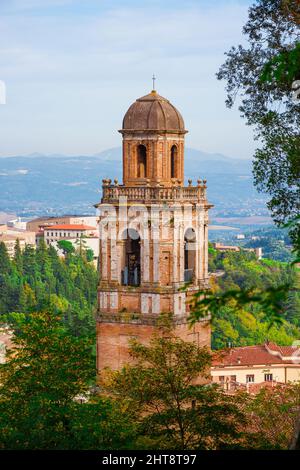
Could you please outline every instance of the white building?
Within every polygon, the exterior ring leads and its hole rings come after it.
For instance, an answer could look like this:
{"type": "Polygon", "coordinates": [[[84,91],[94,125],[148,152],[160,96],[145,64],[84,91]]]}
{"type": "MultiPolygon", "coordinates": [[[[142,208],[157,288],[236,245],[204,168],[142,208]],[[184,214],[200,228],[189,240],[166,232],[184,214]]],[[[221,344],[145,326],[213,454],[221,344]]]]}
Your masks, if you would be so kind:
{"type": "Polygon", "coordinates": [[[87,238],[91,237],[94,238],[99,238],[98,231],[96,227],[82,224],[57,224],[44,227],[44,239],[46,244],[49,245],[60,240],[70,240],[74,239],[77,240],[82,237],[87,238]]]}
{"type": "Polygon", "coordinates": [[[45,227],[56,225],[68,224],[75,225],[86,225],[94,227],[97,227],[98,221],[98,217],[89,215],[63,215],[65,216],[49,217],[41,217],[31,220],[27,222],[27,229],[32,231],[39,232],[45,229],[45,227]]]}
{"type": "Polygon", "coordinates": [[[244,388],[250,391],[258,389],[264,384],[271,385],[279,383],[284,384],[291,382],[300,382],[300,348],[297,346],[279,346],[275,343],[267,342],[263,345],[232,348],[227,350],[215,352],[211,373],[213,381],[220,384],[225,390],[230,391],[239,388],[244,388]]]}

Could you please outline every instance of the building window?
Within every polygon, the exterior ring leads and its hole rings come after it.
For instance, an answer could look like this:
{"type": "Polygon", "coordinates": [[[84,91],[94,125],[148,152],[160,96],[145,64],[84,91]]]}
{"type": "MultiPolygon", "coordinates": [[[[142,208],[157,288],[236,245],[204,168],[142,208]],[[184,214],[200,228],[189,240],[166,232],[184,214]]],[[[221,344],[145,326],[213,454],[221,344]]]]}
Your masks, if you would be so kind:
{"type": "Polygon", "coordinates": [[[264,375],[264,381],[268,382],[269,381],[273,381],[273,374],[267,373],[265,374],[264,375]]]}
{"type": "Polygon", "coordinates": [[[140,275],[141,253],[141,242],[139,234],[136,230],[130,229],[125,231],[123,237],[126,241],[124,245],[123,262],[121,277],[122,285],[129,286],[140,286],[140,275]]]}
{"type": "Polygon", "coordinates": [[[225,376],[219,376],[219,382],[223,383],[225,380],[225,376]]]}
{"type": "Polygon", "coordinates": [[[232,382],[236,382],[236,375],[231,375],[230,380],[232,382]]]}
{"type": "Polygon", "coordinates": [[[246,383],[253,383],[255,382],[255,378],[254,374],[248,374],[250,375],[246,375],[246,383]]]}
{"type": "Polygon", "coordinates": [[[146,178],[147,174],[147,150],[145,146],[143,145],[139,145],[137,149],[137,174],[138,178],[146,178]]]}
{"type": "Polygon", "coordinates": [[[176,145],[173,145],[171,149],[171,178],[176,178],[178,177],[177,173],[177,169],[178,161],[177,156],[178,152],[177,147],[176,145]]]}
{"type": "Polygon", "coordinates": [[[184,242],[184,282],[192,282],[195,274],[196,260],[196,234],[193,228],[188,228],[185,233],[184,242]]]}

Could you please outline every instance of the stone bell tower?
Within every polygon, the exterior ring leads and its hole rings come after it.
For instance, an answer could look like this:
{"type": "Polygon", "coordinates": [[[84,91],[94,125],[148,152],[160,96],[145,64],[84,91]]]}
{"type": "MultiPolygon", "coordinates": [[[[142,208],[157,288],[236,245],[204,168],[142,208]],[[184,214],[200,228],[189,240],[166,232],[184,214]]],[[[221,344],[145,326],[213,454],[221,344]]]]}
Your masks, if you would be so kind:
{"type": "Polygon", "coordinates": [[[135,338],[146,344],[154,332],[158,330],[157,321],[161,313],[172,313],[175,334],[183,339],[197,342],[199,346],[210,345],[210,328],[207,319],[199,322],[191,329],[187,323],[190,301],[197,290],[208,288],[208,211],[212,206],[206,200],[206,181],[198,180],[195,187],[189,179],[189,185],[184,187],[184,140],[186,132],[183,118],[172,104],[154,90],[149,94],[136,100],[130,107],[125,115],[121,132],[123,139],[123,182],[103,180],[103,194],[101,202],[97,207],[100,214],[100,278],[98,291],[97,340],[97,368],[111,367],[117,369],[130,360],[128,352],[128,340],[135,338]]]}

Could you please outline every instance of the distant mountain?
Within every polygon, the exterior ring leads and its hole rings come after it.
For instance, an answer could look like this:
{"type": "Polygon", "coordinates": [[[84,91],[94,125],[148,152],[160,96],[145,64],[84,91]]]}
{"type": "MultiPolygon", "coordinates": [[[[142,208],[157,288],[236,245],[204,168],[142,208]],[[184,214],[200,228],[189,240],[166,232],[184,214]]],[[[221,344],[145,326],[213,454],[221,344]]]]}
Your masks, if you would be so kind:
{"type": "MultiPolygon", "coordinates": [[[[103,178],[118,178],[121,182],[122,172],[121,148],[113,148],[91,156],[44,155],[37,153],[25,156],[7,157],[0,158],[0,211],[9,212],[14,212],[20,215],[60,214],[65,213],[90,213],[94,211],[93,205],[101,199],[101,186],[103,178]]],[[[185,179],[193,178],[194,184],[199,177],[208,180],[208,193],[209,199],[215,206],[215,215],[222,216],[241,214],[248,215],[260,214],[264,209],[265,198],[258,194],[253,186],[251,172],[251,161],[231,158],[220,154],[210,154],[198,150],[187,148],[185,155],[185,179]]]]}
{"type": "MultiPolygon", "coordinates": [[[[244,173],[250,176],[251,172],[251,160],[234,159],[219,153],[208,153],[198,150],[190,148],[185,148],[185,167],[186,178],[201,172],[203,177],[208,174],[219,172],[222,173],[232,173],[239,174],[244,173]]],[[[94,155],[94,157],[99,158],[103,161],[121,161],[122,155],[122,148],[112,148],[94,155]]]]}

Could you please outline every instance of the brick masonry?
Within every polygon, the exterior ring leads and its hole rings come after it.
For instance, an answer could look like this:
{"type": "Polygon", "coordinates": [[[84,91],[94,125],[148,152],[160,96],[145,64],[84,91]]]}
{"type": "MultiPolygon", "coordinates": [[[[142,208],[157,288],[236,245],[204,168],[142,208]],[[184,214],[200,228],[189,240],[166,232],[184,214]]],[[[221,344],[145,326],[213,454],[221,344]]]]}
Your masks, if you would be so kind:
{"type": "MultiPolygon", "coordinates": [[[[108,204],[104,197],[99,205],[100,251],[100,278],[98,290],[97,351],[97,367],[99,371],[107,366],[117,370],[130,360],[128,342],[132,338],[136,338],[146,345],[154,333],[160,334],[160,329],[155,324],[155,319],[162,313],[172,313],[174,317],[174,332],[182,339],[195,342],[200,346],[210,346],[210,326],[208,321],[199,322],[190,330],[187,321],[192,297],[195,292],[208,286],[208,211],[211,206],[206,199],[206,185],[198,181],[197,187],[184,187],[184,124],[182,118],[178,119],[178,129],[140,129],[138,124],[134,122],[134,105],[130,109],[129,123],[132,129],[122,129],[123,141],[123,184],[119,185],[116,180],[113,186],[110,180],[104,180],[104,187],[112,202],[108,204]],[[114,197],[121,192],[126,193],[127,208],[114,197]],[[127,240],[128,229],[134,230],[137,237],[137,241],[127,240]],[[187,234],[191,230],[195,238],[190,242],[187,234]],[[190,283],[186,290],[182,291],[187,279],[190,283]],[[113,213],[115,222],[107,222],[113,213]],[[139,200],[139,194],[143,195],[143,200],[139,200]]],[[[138,109],[139,122],[155,122],[150,111],[155,108],[149,106],[147,119],[143,117],[138,109]]],[[[150,98],[151,102],[162,98],[158,96],[151,94],[150,98]]],[[[177,118],[175,113],[171,121],[174,128],[177,118]]],[[[164,112],[163,101],[159,102],[164,112]]],[[[165,122],[162,114],[161,123],[165,122]]]]}

